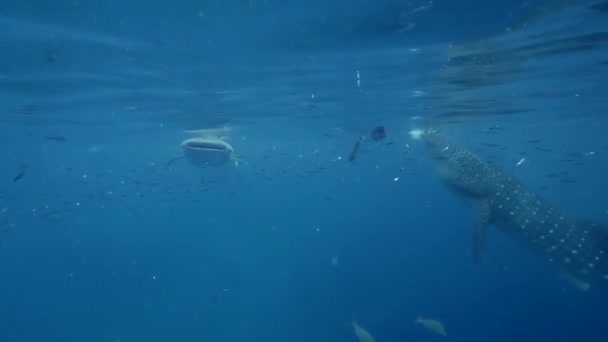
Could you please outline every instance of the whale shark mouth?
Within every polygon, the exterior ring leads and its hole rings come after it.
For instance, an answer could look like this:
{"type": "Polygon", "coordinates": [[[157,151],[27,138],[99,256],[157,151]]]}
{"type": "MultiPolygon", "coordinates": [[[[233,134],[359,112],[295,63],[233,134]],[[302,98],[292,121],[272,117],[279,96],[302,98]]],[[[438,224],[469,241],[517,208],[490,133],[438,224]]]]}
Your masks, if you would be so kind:
{"type": "Polygon", "coordinates": [[[182,146],[184,155],[189,162],[194,165],[206,167],[215,166],[219,166],[228,163],[232,158],[233,147],[223,140],[208,138],[192,138],[182,142],[182,146]]]}
{"type": "Polygon", "coordinates": [[[207,150],[214,151],[227,152],[231,149],[224,143],[217,142],[213,141],[193,140],[195,139],[184,142],[184,147],[187,148],[201,150],[207,150]]]}

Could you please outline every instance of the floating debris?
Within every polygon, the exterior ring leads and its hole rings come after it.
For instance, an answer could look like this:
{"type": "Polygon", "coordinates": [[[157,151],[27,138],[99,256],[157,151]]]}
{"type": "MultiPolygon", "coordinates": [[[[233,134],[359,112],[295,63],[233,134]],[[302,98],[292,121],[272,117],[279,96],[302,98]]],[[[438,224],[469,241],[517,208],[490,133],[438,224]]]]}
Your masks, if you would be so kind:
{"type": "Polygon", "coordinates": [[[516,166],[520,166],[522,164],[526,161],[526,158],[522,158],[517,162],[516,166]]]}
{"type": "Polygon", "coordinates": [[[364,138],[364,136],[361,136],[356,142],[352,149],[350,154],[349,155],[348,160],[351,162],[355,160],[357,156],[359,148],[360,145],[364,138]]]}
{"type": "Polygon", "coordinates": [[[23,167],[17,175],[13,178],[13,182],[19,181],[20,180],[24,177],[26,169],[26,167],[23,167]]]}
{"type": "Polygon", "coordinates": [[[371,136],[372,140],[377,142],[382,140],[386,138],[386,134],[385,127],[383,126],[376,126],[371,132],[371,136]]]}

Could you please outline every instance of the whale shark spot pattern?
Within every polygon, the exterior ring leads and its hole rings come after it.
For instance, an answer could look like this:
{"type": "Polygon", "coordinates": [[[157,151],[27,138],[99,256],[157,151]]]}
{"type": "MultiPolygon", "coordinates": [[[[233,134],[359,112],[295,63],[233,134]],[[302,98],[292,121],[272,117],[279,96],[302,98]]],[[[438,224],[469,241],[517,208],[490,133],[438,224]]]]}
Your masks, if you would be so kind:
{"type": "Polygon", "coordinates": [[[580,221],[569,218],[562,214],[549,202],[512,177],[507,175],[496,167],[484,161],[462,146],[448,142],[437,133],[424,133],[421,138],[425,143],[436,164],[443,171],[438,174],[449,186],[467,197],[472,201],[477,213],[477,218],[474,231],[474,259],[476,263],[480,261],[484,235],[488,225],[493,224],[526,247],[547,260],[578,281],[592,284],[601,282],[608,290],[608,259],[604,255],[608,247],[608,227],[604,224],[592,221],[580,221]]]}

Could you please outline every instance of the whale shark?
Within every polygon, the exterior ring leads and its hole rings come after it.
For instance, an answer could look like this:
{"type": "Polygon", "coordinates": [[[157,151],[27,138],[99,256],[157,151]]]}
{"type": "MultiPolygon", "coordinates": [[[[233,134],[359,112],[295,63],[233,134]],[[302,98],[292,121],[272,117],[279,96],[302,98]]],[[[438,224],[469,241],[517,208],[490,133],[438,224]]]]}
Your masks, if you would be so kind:
{"type": "Polygon", "coordinates": [[[183,141],[181,145],[185,158],[193,165],[201,167],[215,167],[224,165],[233,160],[233,147],[225,141],[221,139],[213,137],[195,137],[183,141]]]}
{"type": "Polygon", "coordinates": [[[488,227],[494,226],[555,266],[582,291],[593,285],[608,289],[608,228],[606,224],[598,222],[578,220],[568,217],[546,200],[519,181],[496,167],[486,162],[463,146],[448,141],[438,131],[426,130],[420,137],[434,160],[440,179],[459,194],[470,200],[476,212],[476,217],[473,233],[473,260],[478,265],[483,259],[484,239],[488,227]]]}
{"type": "Polygon", "coordinates": [[[194,137],[182,141],[181,146],[183,155],[171,159],[165,163],[164,168],[167,169],[177,161],[185,158],[191,165],[203,168],[216,168],[232,162],[238,167],[239,163],[248,164],[234,154],[234,148],[226,141],[232,128],[228,126],[217,128],[209,128],[184,131],[194,137]]]}

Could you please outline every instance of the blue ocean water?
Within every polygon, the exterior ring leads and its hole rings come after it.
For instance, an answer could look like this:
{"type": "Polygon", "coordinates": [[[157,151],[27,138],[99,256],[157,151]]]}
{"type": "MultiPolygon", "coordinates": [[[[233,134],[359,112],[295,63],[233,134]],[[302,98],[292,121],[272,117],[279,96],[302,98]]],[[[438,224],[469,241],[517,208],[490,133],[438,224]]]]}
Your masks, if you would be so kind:
{"type": "Polygon", "coordinates": [[[607,341],[608,296],[600,285],[583,292],[554,267],[493,226],[485,240],[485,261],[476,266],[472,259],[474,208],[442,183],[424,146],[407,132],[433,127],[525,184],[572,218],[608,222],[607,172],[608,4],[604,1],[293,0],[107,1],[5,1],[0,13],[0,341],[358,341],[351,322],[355,321],[379,341],[607,341]],[[217,167],[197,167],[182,157],[181,142],[192,136],[185,130],[230,127],[225,139],[234,149],[233,161],[217,167]],[[445,337],[415,321],[420,317],[441,321],[447,333],[445,337]],[[377,125],[385,126],[387,137],[376,143],[369,134],[377,125]],[[361,136],[365,137],[352,161],[348,158],[361,136]]]}

